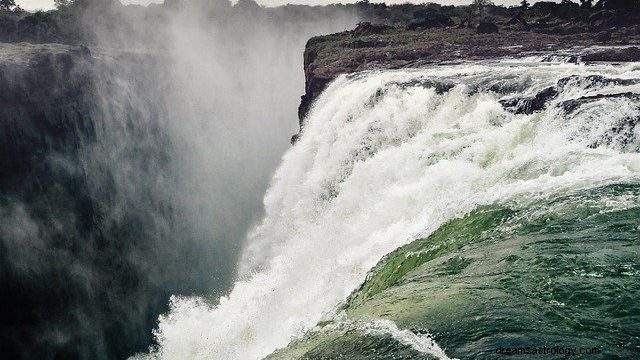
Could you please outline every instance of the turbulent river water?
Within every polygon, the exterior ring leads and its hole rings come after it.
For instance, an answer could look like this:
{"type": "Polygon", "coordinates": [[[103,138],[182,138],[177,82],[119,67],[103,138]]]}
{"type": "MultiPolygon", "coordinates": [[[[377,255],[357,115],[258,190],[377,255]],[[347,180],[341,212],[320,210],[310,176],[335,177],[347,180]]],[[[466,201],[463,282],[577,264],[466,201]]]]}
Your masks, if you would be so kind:
{"type": "Polygon", "coordinates": [[[640,260],[638,253],[640,220],[640,64],[571,64],[531,58],[482,63],[442,65],[413,70],[377,71],[338,77],[320,96],[305,121],[302,137],[283,158],[264,200],[266,215],[249,235],[240,274],[232,290],[215,304],[203,298],[173,298],[170,312],[161,318],[156,334],[159,346],[139,358],[178,359],[280,359],[301,358],[334,359],[493,358],[500,347],[558,347],[600,352],[601,356],[627,358],[640,351],[640,260]]]}

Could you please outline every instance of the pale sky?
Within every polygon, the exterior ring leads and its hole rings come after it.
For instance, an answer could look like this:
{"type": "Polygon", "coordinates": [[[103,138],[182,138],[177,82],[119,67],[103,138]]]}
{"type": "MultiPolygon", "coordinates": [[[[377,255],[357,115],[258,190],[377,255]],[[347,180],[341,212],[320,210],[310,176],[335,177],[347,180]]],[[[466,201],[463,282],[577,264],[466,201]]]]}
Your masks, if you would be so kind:
{"type": "MultiPolygon", "coordinates": [[[[315,5],[343,2],[344,3],[356,2],[359,0],[257,0],[258,3],[268,6],[275,6],[289,3],[315,5]]],[[[47,9],[53,8],[53,0],[16,0],[16,3],[24,9],[28,10],[47,9]]],[[[388,4],[412,2],[414,3],[431,2],[452,5],[468,4],[472,0],[384,0],[388,4]]],[[[163,0],[124,0],[123,4],[134,3],[145,5],[154,2],[163,2],[163,0]]],[[[521,0],[494,0],[494,3],[501,5],[510,5],[519,4],[521,0]]],[[[379,1],[373,0],[371,2],[377,2],[379,1]]]]}

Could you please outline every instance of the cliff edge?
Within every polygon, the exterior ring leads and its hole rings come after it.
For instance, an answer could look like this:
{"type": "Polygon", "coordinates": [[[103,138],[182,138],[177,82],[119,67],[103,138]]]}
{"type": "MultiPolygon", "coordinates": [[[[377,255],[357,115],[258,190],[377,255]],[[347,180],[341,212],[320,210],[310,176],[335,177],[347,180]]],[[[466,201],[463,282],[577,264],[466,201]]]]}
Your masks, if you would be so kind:
{"type": "Polygon", "coordinates": [[[572,3],[554,4],[538,3],[528,10],[495,7],[487,9],[487,17],[475,20],[463,17],[456,18],[436,16],[433,12],[414,16],[424,20],[390,25],[364,22],[351,31],[316,37],[309,40],[304,53],[305,93],[302,97],[298,112],[301,126],[315,99],[333,79],[342,74],[378,69],[393,69],[422,66],[426,64],[525,56],[531,55],[566,56],[565,61],[640,61],[640,17],[637,12],[625,10],[627,6],[638,6],[611,1],[602,1],[589,12],[572,3]]]}

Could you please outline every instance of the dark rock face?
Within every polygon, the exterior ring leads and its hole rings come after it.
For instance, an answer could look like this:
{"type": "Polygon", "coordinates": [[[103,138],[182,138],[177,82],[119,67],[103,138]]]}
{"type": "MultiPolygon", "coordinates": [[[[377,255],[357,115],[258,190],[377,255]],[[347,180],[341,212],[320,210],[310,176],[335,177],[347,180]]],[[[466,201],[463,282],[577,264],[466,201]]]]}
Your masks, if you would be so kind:
{"type": "Polygon", "coordinates": [[[150,331],[160,313],[165,311],[170,293],[192,294],[201,292],[212,280],[193,275],[215,266],[196,254],[212,252],[181,229],[179,211],[163,188],[168,185],[165,172],[172,146],[160,123],[167,120],[161,104],[167,103],[160,78],[144,75],[159,73],[157,58],[142,54],[104,55],[82,47],[59,45],[0,44],[0,213],[0,284],[2,356],[13,359],[109,359],[124,358],[147,347],[152,341],[150,331]]]}
{"type": "Polygon", "coordinates": [[[554,99],[559,94],[555,87],[550,87],[530,98],[517,98],[505,100],[502,100],[501,103],[506,109],[516,114],[530,114],[542,110],[544,108],[548,101],[554,99]]]}
{"type": "Polygon", "coordinates": [[[477,33],[482,34],[491,34],[500,32],[498,27],[495,23],[488,21],[483,21],[481,22],[480,22],[476,29],[477,33]]]}
{"type": "Polygon", "coordinates": [[[577,76],[576,75],[572,76],[566,77],[558,81],[558,88],[561,90],[565,88],[568,84],[574,82],[578,82],[586,89],[603,86],[609,86],[613,85],[628,86],[638,84],[638,80],[634,79],[629,79],[611,78],[605,77],[601,75],[591,75],[583,77],[577,76]]]}
{"type": "Polygon", "coordinates": [[[367,40],[357,39],[352,42],[346,45],[350,48],[356,49],[363,48],[367,48],[382,47],[386,46],[386,43],[384,42],[373,40],[367,40]]]}
{"type": "MultiPolygon", "coordinates": [[[[504,99],[500,101],[505,109],[516,114],[532,114],[545,108],[550,101],[556,99],[561,92],[567,88],[569,84],[578,85],[584,89],[588,89],[613,85],[626,86],[634,85],[639,82],[635,79],[628,79],[608,78],[601,75],[592,75],[583,77],[575,75],[563,78],[558,81],[556,86],[549,87],[541,91],[533,97],[504,99]]],[[[630,93],[602,95],[583,97],[565,101],[560,105],[565,112],[571,113],[586,103],[605,98],[637,98],[640,96],[630,93]]]]}
{"type": "Polygon", "coordinates": [[[526,19],[524,18],[522,14],[516,14],[515,16],[510,19],[509,20],[507,24],[513,26],[514,26],[523,30],[527,30],[531,27],[530,26],[526,19]]]}
{"type": "Polygon", "coordinates": [[[0,134],[0,166],[5,169],[0,176],[0,182],[6,185],[9,178],[26,174],[31,168],[30,162],[24,160],[32,158],[36,154],[42,154],[45,149],[63,150],[77,147],[79,139],[93,136],[92,124],[81,116],[84,109],[91,106],[90,94],[86,91],[91,85],[92,78],[90,72],[93,60],[87,48],[52,45],[33,46],[29,45],[19,46],[0,44],[0,51],[3,55],[0,76],[0,102],[4,105],[0,108],[3,130],[0,134]],[[77,133],[78,136],[68,136],[70,132],[77,133]]]}
{"type": "MultiPolygon", "coordinates": [[[[143,251],[139,243],[126,244],[132,234],[125,223],[111,223],[108,197],[114,195],[116,185],[94,184],[88,168],[75,161],[84,157],[93,144],[97,144],[97,134],[103,129],[98,108],[101,87],[110,87],[115,84],[100,83],[96,78],[102,64],[84,48],[59,45],[3,45],[0,52],[3,57],[0,64],[0,165],[4,169],[0,175],[0,273],[0,282],[5,290],[0,295],[2,304],[0,334],[3,340],[3,354],[11,358],[112,358],[124,355],[150,340],[141,330],[149,326],[150,317],[164,306],[158,292],[129,256],[143,251]],[[143,291],[149,291],[149,297],[142,297],[143,291]],[[110,284],[107,290],[101,283],[110,284]]],[[[143,213],[129,217],[125,222],[142,224],[147,221],[143,213]]]]}
{"type": "Polygon", "coordinates": [[[602,99],[632,99],[636,101],[640,99],[640,94],[626,92],[622,93],[602,95],[586,96],[575,99],[564,101],[561,105],[562,109],[567,113],[571,113],[574,112],[582,106],[589,103],[602,99]]]}
{"type": "MultiPolygon", "coordinates": [[[[477,34],[472,29],[450,28],[418,29],[414,31],[386,26],[361,25],[356,30],[313,38],[308,41],[305,51],[305,91],[298,112],[301,125],[314,100],[337,75],[372,69],[391,69],[422,66],[440,62],[464,60],[477,60],[520,56],[524,53],[540,52],[547,55],[548,60],[556,61],[558,57],[571,63],[599,61],[620,62],[640,61],[640,27],[636,22],[630,27],[597,29],[556,32],[551,27],[549,32],[538,32],[536,27],[523,22],[523,17],[512,21],[507,19],[501,26],[511,23],[512,28],[506,27],[499,33],[477,34]],[[589,48],[594,45],[625,45],[608,49],[589,48]]],[[[531,99],[521,99],[505,105],[510,108],[516,108],[523,112],[535,111],[545,104],[550,92],[531,99]],[[517,101],[523,101],[518,106],[517,101]]],[[[551,2],[550,7],[554,8],[558,5],[551,2]]]]}

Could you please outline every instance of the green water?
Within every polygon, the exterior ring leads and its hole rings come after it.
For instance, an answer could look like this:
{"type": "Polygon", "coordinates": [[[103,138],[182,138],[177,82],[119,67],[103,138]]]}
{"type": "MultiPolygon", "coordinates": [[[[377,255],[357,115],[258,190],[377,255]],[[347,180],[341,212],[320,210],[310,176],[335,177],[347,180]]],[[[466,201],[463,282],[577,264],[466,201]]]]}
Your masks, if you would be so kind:
{"type": "MultiPolygon", "coordinates": [[[[387,255],[370,273],[365,283],[347,300],[344,310],[349,321],[362,322],[378,319],[391,319],[402,329],[408,329],[417,334],[429,333],[450,357],[465,359],[524,358],[554,358],[631,359],[640,357],[640,185],[628,184],[606,186],[522,204],[511,203],[479,208],[460,219],[450,221],[426,238],[417,240],[387,255]],[[586,351],[597,355],[536,355],[512,356],[497,354],[500,348],[526,348],[536,349],[560,347],[586,351]]],[[[324,330],[313,332],[272,355],[270,359],[429,359],[428,355],[420,353],[390,336],[371,335],[352,329],[338,331],[324,330]]]]}

